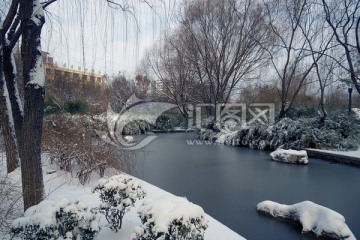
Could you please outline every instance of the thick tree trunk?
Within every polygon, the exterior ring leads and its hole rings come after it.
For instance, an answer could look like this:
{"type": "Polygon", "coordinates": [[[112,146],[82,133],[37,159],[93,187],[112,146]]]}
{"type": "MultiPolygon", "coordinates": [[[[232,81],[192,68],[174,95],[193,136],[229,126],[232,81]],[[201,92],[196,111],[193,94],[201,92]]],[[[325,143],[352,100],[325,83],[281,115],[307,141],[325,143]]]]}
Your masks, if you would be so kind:
{"type": "Polygon", "coordinates": [[[41,158],[41,141],[44,101],[44,83],[45,79],[42,59],[41,54],[41,40],[40,36],[42,27],[45,21],[42,8],[38,0],[31,1],[27,0],[20,3],[20,9],[23,19],[22,26],[22,47],[21,47],[23,63],[23,74],[25,90],[24,93],[24,114],[21,147],[21,164],[24,206],[25,210],[31,206],[39,203],[43,198],[43,180],[41,158]]]}

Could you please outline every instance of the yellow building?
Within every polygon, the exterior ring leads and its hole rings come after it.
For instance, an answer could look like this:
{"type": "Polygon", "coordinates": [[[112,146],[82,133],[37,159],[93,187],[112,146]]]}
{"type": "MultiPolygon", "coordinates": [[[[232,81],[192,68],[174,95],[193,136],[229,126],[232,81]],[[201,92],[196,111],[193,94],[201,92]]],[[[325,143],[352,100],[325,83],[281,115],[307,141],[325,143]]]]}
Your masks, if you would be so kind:
{"type": "Polygon", "coordinates": [[[45,77],[47,81],[51,81],[53,79],[60,78],[71,81],[82,81],[85,83],[94,83],[100,86],[98,87],[104,88],[106,79],[106,75],[102,74],[100,73],[102,72],[95,73],[94,69],[90,72],[84,71],[82,71],[79,67],[78,70],[73,69],[73,67],[69,68],[66,68],[66,66],[61,67],[57,66],[57,64],[53,62],[53,57],[52,57],[46,52],[42,52],[43,60],[44,60],[45,72],[45,77]]]}

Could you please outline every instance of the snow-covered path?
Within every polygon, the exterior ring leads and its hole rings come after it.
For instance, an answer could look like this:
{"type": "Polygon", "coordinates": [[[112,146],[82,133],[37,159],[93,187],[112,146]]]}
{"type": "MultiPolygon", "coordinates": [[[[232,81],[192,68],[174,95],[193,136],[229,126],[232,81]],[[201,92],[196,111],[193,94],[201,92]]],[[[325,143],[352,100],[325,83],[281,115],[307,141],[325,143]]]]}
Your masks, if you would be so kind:
{"type": "MultiPolygon", "coordinates": [[[[75,201],[78,200],[86,203],[89,208],[96,207],[99,205],[100,201],[97,193],[92,194],[91,190],[93,185],[98,179],[98,177],[93,177],[91,181],[83,186],[79,182],[76,178],[72,177],[71,174],[63,171],[57,170],[55,166],[45,163],[43,166],[44,178],[46,195],[46,199],[54,201],[60,200],[66,198],[71,201],[75,201]]],[[[101,217],[100,223],[103,227],[96,239],[104,239],[109,240],[113,239],[120,240],[128,240],[135,227],[141,225],[141,221],[137,214],[137,208],[141,205],[142,201],[137,201],[135,207],[125,214],[122,229],[117,233],[111,231],[106,225],[106,221],[104,217],[101,217]]],[[[225,239],[234,240],[245,239],[224,225],[214,219],[210,216],[206,214],[206,219],[209,221],[208,228],[205,232],[205,240],[212,240],[225,239]]],[[[173,195],[165,191],[144,181],[136,179],[142,183],[143,187],[147,193],[148,197],[154,198],[173,195]]],[[[20,168],[9,175],[14,182],[20,182],[20,168]]],[[[4,239],[3,238],[0,233],[0,239],[4,239]]]]}

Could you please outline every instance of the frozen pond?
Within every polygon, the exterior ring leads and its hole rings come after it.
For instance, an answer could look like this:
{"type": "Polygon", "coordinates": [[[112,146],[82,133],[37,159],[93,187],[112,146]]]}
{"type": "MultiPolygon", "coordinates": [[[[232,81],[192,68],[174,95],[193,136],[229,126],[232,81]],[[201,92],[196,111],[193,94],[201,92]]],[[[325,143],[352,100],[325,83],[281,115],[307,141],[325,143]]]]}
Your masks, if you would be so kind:
{"type": "Polygon", "coordinates": [[[134,175],[178,196],[185,196],[191,201],[202,206],[207,213],[247,239],[308,239],[297,226],[286,223],[256,213],[256,206],[260,201],[269,200],[287,204],[294,204],[305,200],[309,200],[337,211],[345,217],[347,224],[356,237],[360,237],[360,186],[360,168],[334,164],[324,161],[309,158],[309,165],[305,166],[286,164],[272,161],[269,152],[256,151],[245,148],[226,146],[189,146],[186,140],[193,139],[194,133],[176,133],[174,134],[158,134],[158,138],[137,154],[137,158],[134,175]]]}

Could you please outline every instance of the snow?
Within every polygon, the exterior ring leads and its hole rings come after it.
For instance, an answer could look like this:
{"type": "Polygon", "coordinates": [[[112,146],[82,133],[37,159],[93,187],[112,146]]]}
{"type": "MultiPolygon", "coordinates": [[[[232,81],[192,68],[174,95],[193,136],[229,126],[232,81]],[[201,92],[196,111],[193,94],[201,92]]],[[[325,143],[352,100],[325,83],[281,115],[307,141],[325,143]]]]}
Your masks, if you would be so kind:
{"type": "Polygon", "coordinates": [[[43,24],[44,15],[44,11],[42,5],[41,5],[39,0],[34,0],[33,3],[33,14],[31,19],[37,26],[41,26],[39,25],[43,24]]]}
{"type": "MultiPolygon", "coordinates": [[[[86,203],[89,209],[99,206],[100,202],[99,194],[90,192],[99,179],[99,177],[93,175],[89,183],[82,185],[80,184],[78,179],[74,177],[70,173],[59,170],[55,166],[50,164],[48,159],[43,155],[43,169],[44,181],[46,200],[55,201],[60,201],[66,197],[71,202],[80,201],[86,203]]],[[[135,202],[135,207],[132,208],[124,215],[122,228],[116,233],[110,230],[110,228],[106,227],[107,223],[105,217],[101,214],[100,221],[101,230],[96,239],[103,239],[110,240],[114,239],[119,240],[128,240],[137,226],[141,226],[141,221],[137,213],[137,209],[142,205],[143,200],[135,202]]],[[[216,240],[220,239],[239,240],[245,239],[208,215],[206,213],[205,217],[208,221],[208,228],[205,232],[205,240],[216,240]]],[[[146,192],[148,197],[152,199],[156,199],[160,197],[169,197],[174,195],[159,188],[139,179],[132,177],[133,179],[138,181],[146,192]]],[[[17,182],[21,186],[21,173],[20,168],[18,168],[9,175],[13,182],[17,182]]],[[[109,177],[114,174],[118,174],[120,173],[113,169],[107,169],[105,174],[109,177]]],[[[0,239],[10,239],[9,236],[2,236],[3,232],[0,232],[0,239]]],[[[0,169],[0,177],[5,176],[4,169],[0,169]]]]}
{"type": "Polygon", "coordinates": [[[191,219],[201,219],[205,215],[204,211],[201,207],[190,202],[186,198],[174,196],[166,196],[164,197],[160,197],[153,199],[146,199],[143,204],[138,210],[139,215],[143,218],[145,218],[148,216],[152,216],[146,221],[154,223],[153,229],[157,232],[167,232],[172,222],[177,219],[177,220],[182,219],[184,222],[191,221],[191,219]]]}
{"type": "Polygon", "coordinates": [[[278,161],[283,162],[297,164],[306,164],[308,163],[308,159],[307,152],[304,150],[299,151],[295,150],[291,150],[277,149],[277,150],[270,153],[271,156],[274,161],[278,161]]]}
{"type": "MultiPolygon", "coordinates": [[[[77,212],[78,207],[70,203],[67,199],[63,199],[59,201],[55,201],[45,200],[39,204],[31,207],[24,213],[24,217],[16,219],[13,223],[13,226],[22,227],[26,225],[40,225],[41,228],[45,228],[56,224],[55,213],[60,211],[60,208],[63,208],[65,212],[77,212]]],[[[80,203],[78,208],[86,208],[84,204],[80,203]]]]}
{"type": "Polygon", "coordinates": [[[217,138],[216,142],[220,144],[236,145],[235,144],[235,140],[237,136],[238,132],[239,131],[234,131],[232,132],[219,132],[221,133],[217,134],[217,138]]]}
{"type": "Polygon", "coordinates": [[[352,111],[355,112],[357,118],[360,119],[360,108],[352,108],[352,111]]]}
{"type": "Polygon", "coordinates": [[[345,222],[345,218],[340,214],[330,209],[314,203],[310,201],[304,201],[296,204],[290,205],[281,204],[269,200],[261,202],[257,206],[257,210],[263,213],[268,214],[274,217],[289,219],[291,219],[295,221],[299,221],[302,225],[302,233],[310,232],[314,233],[318,237],[322,236],[329,237],[336,239],[344,239],[351,240],[356,239],[352,232],[348,227],[345,222]]]}
{"type": "Polygon", "coordinates": [[[134,141],[134,137],[132,136],[125,136],[124,139],[127,143],[133,143],[134,141]]]}
{"type": "MultiPolygon", "coordinates": [[[[31,80],[26,84],[34,84],[36,89],[44,87],[45,81],[45,70],[43,64],[43,59],[40,53],[36,58],[36,62],[34,67],[31,71],[30,74],[30,78],[31,80]]],[[[39,45],[38,50],[40,52],[41,52],[41,48],[39,45]]]]}
{"type": "MultiPolygon", "coordinates": [[[[17,84],[15,84],[15,94],[16,100],[20,110],[22,116],[23,115],[24,115],[23,107],[19,92],[19,90],[17,84]]],[[[17,76],[16,62],[15,61],[14,53],[11,54],[11,59],[13,70],[14,77],[15,76],[17,76]]]]}
{"type": "Polygon", "coordinates": [[[360,147],[358,150],[352,151],[339,151],[329,150],[313,149],[309,148],[309,150],[314,150],[318,152],[330,153],[333,154],[346,156],[360,158],[360,147]]]}
{"type": "Polygon", "coordinates": [[[12,229],[19,234],[17,237],[28,239],[38,238],[40,234],[44,234],[47,238],[51,236],[57,239],[62,239],[63,235],[72,236],[77,239],[81,235],[81,231],[99,232],[100,228],[98,223],[99,219],[95,214],[88,212],[86,204],[79,202],[71,203],[66,199],[59,201],[53,201],[45,200],[37,205],[31,207],[25,212],[24,216],[15,220],[12,225],[12,229]]]}

